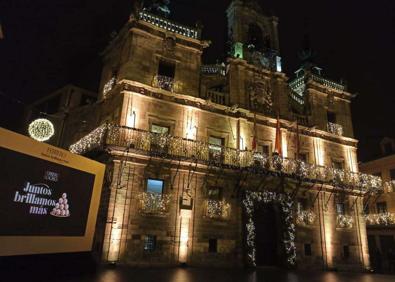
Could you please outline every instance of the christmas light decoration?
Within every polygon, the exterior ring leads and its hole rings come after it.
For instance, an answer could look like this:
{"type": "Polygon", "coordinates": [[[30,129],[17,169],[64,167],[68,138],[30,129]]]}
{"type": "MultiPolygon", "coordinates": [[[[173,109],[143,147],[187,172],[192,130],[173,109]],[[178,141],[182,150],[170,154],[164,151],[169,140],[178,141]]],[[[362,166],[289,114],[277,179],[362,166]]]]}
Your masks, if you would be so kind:
{"type": "Polygon", "coordinates": [[[114,87],[116,82],[116,78],[114,77],[113,77],[104,85],[103,90],[103,97],[104,99],[107,98],[108,94],[114,87]]]}
{"type": "Polygon", "coordinates": [[[287,256],[286,262],[290,266],[294,266],[296,263],[295,231],[295,226],[293,222],[293,202],[291,196],[287,194],[266,191],[262,192],[257,192],[247,191],[245,197],[242,202],[247,216],[247,221],[246,225],[247,235],[246,237],[248,249],[248,256],[249,262],[252,266],[256,266],[255,255],[256,257],[255,235],[256,237],[255,228],[255,224],[253,218],[254,209],[255,205],[271,203],[276,203],[280,205],[282,213],[284,230],[283,235],[283,243],[285,252],[287,256]]]}
{"type": "Polygon", "coordinates": [[[310,225],[314,224],[316,218],[316,214],[313,211],[309,210],[301,210],[303,211],[298,211],[296,217],[296,223],[299,225],[310,225]]]}
{"type": "Polygon", "coordinates": [[[138,195],[138,200],[139,198],[140,205],[139,209],[140,213],[144,214],[161,215],[165,215],[168,211],[171,198],[171,195],[165,194],[161,194],[145,192],[143,192],[138,195]]]}
{"type": "Polygon", "coordinates": [[[391,225],[395,224],[395,215],[394,213],[390,213],[386,212],[388,213],[371,214],[365,215],[365,217],[367,225],[383,225],[388,226],[386,225],[391,225]]]}
{"type": "Polygon", "coordinates": [[[206,217],[213,219],[227,219],[230,215],[230,204],[228,203],[224,200],[220,201],[216,200],[207,200],[206,207],[206,217]]]}
{"type": "Polygon", "coordinates": [[[47,119],[40,118],[33,121],[29,124],[28,131],[30,137],[36,140],[41,142],[49,140],[55,133],[54,124],[53,126],[52,122],[47,119]]]}
{"type": "Polygon", "coordinates": [[[340,228],[351,229],[353,226],[354,220],[352,216],[339,214],[338,216],[337,214],[337,221],[336,219],[337,225],[337,227],[340,228]]]}
{"type": "Polygon", "coordinates": [[[185,138],[177,137],[165,134],[158,134],[142,130],[105,124],[99,127],[68,148],[72,153],[82,154],[101,147],[105,145],[111,145],[131,148],[146,154],[153,154],[169,158],[173,158],[197,161],[204,163],[214,162],[216,166],[221,166],[238,169],[243,168],[254,168],[254,172],[265,174],[268,172],[280,173],[289,177],[303,179],[306,181],[323,183],[344,189],[355,190],[364,193],[368,192],[375,193],[379,192],[383,190],[383,184],[381,178],[376,176],[318,165],[309,164],[298,160],[286,158],[276,154],[269,156],[254,151],[242,150],[221,146],[213,146],[206,142],[191,140],[185,138]]]}

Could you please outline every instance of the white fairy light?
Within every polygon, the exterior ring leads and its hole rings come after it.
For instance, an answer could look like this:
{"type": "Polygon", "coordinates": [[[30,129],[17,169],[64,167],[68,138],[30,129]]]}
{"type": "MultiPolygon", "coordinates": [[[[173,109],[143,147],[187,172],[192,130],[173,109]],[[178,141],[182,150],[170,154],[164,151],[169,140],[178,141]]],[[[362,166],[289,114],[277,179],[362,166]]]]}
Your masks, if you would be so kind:
{"type": "Polygon", "coordinates": [[[55,133],[54,124],[53,126],[52,122],[47,119],[40,118],[33,121],[29,124],[28,131],[30,137],[36,140],[41,142],[49,140],[55,133]]]}

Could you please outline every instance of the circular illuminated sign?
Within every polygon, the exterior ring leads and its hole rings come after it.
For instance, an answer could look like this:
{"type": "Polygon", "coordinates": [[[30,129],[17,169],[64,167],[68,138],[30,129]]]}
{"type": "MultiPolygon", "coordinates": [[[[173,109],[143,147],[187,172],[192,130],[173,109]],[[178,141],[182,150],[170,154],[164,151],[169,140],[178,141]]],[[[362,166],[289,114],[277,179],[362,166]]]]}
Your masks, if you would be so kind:
{"type": "Polygon", "coordinates": [[[33,121],[29,124],[28,131],[29,135],[34,139],[41,142],[49,140],[54,134],[55,132],[52,122],[47,119],[40,118],[33,121]]]}

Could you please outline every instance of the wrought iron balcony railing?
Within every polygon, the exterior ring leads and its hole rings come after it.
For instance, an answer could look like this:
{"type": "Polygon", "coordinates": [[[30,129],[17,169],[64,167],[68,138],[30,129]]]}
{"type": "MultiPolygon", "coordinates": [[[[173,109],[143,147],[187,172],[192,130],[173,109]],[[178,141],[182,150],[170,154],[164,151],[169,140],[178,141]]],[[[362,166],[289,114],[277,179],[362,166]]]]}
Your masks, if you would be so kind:
{"type": "Polygon", "coordinates": [[[161,75],[157,75],[154,77],[153,86],[156,87],[161,88],[161,89],[173,92],[174,88],[174,79],[170,77],[161,75]]]}
{"type": "Polygon", "coordinates": [[[368,225],[373,225],[371,226],[378,225],[385,225],[383,226],[391,225],[395,224],[395,215],[394,213],[390,213],[386,212],[388,213],[369,214],[365,215],[366,223],[368,225]]]}
{"type": "Polygon", "coordinates": [[[328,132],[339,136],[343,136],[343,127],[341,125],[334,123],[328,122],[327,127],[328,132]]]}
{"type": "Polygon", "coordinates": [[[210,200],[206,200],[205,207],[205,217],[213,219],[228,219],[230,215],[230,204],[223,200],[222,201],[209,199],[210,200]]]}
{"type": "Polygon", "coordinates": [[[84,154],[90,151],[104,149],[105,146],[110,146],[128,148],[144,154],[172,159],[198,161],[205,164],[210,164],[230,169],[251,168],[258,172],[282,173],[292,177],[312,182],[317,182],[343,188],[353,189],[357,189],[363,192],[382,190],[382,183],[381,178],[376,176],[328,167],[314,165],[305,163],[299,160],[284,158],[277,155],[269,156],[256,152],[245,150],[243,151],[232,148],[221,146],[215,146],[220,148],[214,155],[212,150],[207,142],[197,141],[169,135],[157,134],[142,130],[105,124],[96,129],[89,134],[78,141],[69,148],[72,153],[84,154]]]}

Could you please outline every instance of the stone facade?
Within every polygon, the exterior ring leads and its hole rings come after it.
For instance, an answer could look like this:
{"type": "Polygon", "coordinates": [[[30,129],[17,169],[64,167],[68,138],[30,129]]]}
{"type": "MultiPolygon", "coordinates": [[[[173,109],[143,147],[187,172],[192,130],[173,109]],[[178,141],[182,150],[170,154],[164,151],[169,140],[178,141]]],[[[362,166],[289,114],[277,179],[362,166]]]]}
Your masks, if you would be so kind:
{"type": "Polygon", "coordinates": [[[365,204],[364,204],[366,220],[369,247],[369,251],[373,268],[378,271],[387,272],[395,272],[395,183],[395,148],[393,139],[384,138],[381,145],[383,157],[361,164],[359,169],[363,172],[375,175],[381,177],[384,184],[384,190],[374,196],[369,194],[365,196],[365,204]]]}
{"type": "Polygon", "coordinates": [[[201,55],[210,43],[200,39],[200,27],[187,27],[143,10],[136,11],[105,52],[99,100],[96,104],[73,112],[74,119],[69,121],[66,139],[72,152],[84,154],[108,163],[95,247],[102,255],[103,261],[116,262],[134,265],[172,265],[182,263],[211,266],[236,266],[260,264],[266,250],[262,241],[270,231],[276,249],[271,251],[275,264],[303,268],[360,270],[369,268],[365,223],[362,210],[364,192],[379,184],[376,178],[358,173],[356,153],[358,140],[353,139],[350,106],[352,96],[343,85],[324,78],[320,69],[311,64],[304,64],[291,81],[281,70],[277,24],[277,18],[266,16],[254,1],[233,1],[227,10],[229,33],[232,45],[227,61],[221,64],[202,65],[201,55]],[[274,215],[265,217],[254,209],[253,221],[266,221],[265,227],[247,225],[246,194],[250,192],[257,197],[271,197],[278,202],[270,203],[263,199],[258,204],[274,211],[274,215]],[[89,121],[83,130],[78,131],[78,122],[82,119],[89,121]]]}

